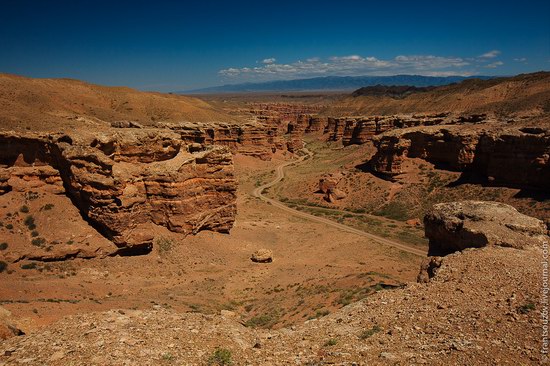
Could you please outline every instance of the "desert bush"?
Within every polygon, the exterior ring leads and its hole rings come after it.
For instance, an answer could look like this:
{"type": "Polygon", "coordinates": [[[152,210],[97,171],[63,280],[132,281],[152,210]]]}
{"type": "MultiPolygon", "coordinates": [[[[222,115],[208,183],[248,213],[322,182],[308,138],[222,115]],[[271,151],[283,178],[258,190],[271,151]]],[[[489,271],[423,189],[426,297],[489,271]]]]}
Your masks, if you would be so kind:
{"type": "Polygon", "coordinates": [[[24,213],[28,213],[30,210],[28,206],[24,205],[20,208],[20,212],[24,213]]]}
{"type": "Polygon", "coordinates": [[[231,365],[233,364],[232,359],[232,354],[230,350],[222,348],[217,348],[213,353],[208,359],[208,365],[210,365],[215,366],[213,365],[222,366],[231,365]]]}
{"type": "Polygon", "coordinates": [[[0,261],[0,273],[4,272],[7,269],[8,265],[6,262],[2,261],[0,261]]]}
{"type": "Polygon", "coordinates": [[[156,238],[155,243],[156,246],[158,246],[159,254],[163,255],[171,251],[173,247],[174,244],[172,240],[161,236],[161,237],[156,238]]]}
{"type": "Polygon", "coordinates": [[[274,314],[264,314],[257,316],[253,317],[247,321],[245,322],[245,326],[250,327],[262,327],[266,328],[276,322],[278,317],[274,314]]]}
{"type": "Polygon", "coordinates": [[[535,309],[535,304],[533,303],[527,303],[523,305],[518,307],[518,312],[520,312],[522,314],[526,314],[535,309]]]}
{"type": "Polygon", "coordinates": [[[24,223],[27,227],[30,230],[34,230],[36,227],[35,220],[33,216],[31,215],[29,215],[25,218],[24,223]]]}
{"type": "Polygon", "coordinates": [[[30,262],[32,263],[23,264],[21,265],[21,269],[35,269],[37,266],[38,265],[34,262],[30,262]]]}
{"type": "Polygon", "coordinates": [[[330,311],[325,309],[326,310],[318,310],[315,315],[315,318],[318,318],[326,316],[330,314],[330,311]]]}
{"type": "Polygon", "coordinates": [[[360,339],[366,339],[372,336],[381,330],[381,329],[379,326],[375,325],[374,327],[366,330],[362,332],[359,336],[360,339]]]}
{"type": "Polygon", "coordinates": [[[3,242],[1,243],[0,244],[0,250],[6,250],[8,248],[8,244],[7,242],[3,242]]]}
{"type": "Polygon", "coordinates": [[[51,210],[54,206],[55,205],[49,203],[45,205],[42,208],[42,210],[46,211],[51,210]]]}
{"type": "Polygon", "coordinates": [[[325,346],[335,346],[337,344],[337,340],[333,338],[331,338],[325,342],[324,345],[325,346]]]}
{"type": "Polygon", "coordinates": [[[32,239],[31,244],[35,246],[41,247],[42,246],[46,243],[46,241],[45,239],[40,237],[35,237],[37,238],[32,239]]]}
{"type": "Polygon", "coordinates": [[[174,356],[170,353],[165,353],[162,355],[162,359],[168,361],[172,361],[174,360],[174,356]]]}

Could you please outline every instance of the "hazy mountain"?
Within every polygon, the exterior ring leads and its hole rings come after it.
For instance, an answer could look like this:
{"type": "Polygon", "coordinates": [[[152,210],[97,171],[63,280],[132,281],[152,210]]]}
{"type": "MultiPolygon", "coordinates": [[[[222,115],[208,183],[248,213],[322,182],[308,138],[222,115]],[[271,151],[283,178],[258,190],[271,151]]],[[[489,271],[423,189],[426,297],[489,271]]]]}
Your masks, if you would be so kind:
{"type": "MultiPolygon", "coordinates": [[[[233,93],[256,92],[310,91],[324,90],[323,91],[355,90],[362,87],[378,85],[385,85],[390,86],[399,85],[403,85],[419,87],[447,85],[465,80],[473,77],[452,76],[444,77],[438,77],[414,75],[396,75],[392,76],[348,76],[342,77],[336,76],[320,77],[304,79],[272,81],[256,83],[250,83],[234,84],[183,91],[175,92],[180,94],[199,93],[233,93]]],[[[487,79],[492,77],[486,76],[477,76],[474,78],[487,79]]]]}

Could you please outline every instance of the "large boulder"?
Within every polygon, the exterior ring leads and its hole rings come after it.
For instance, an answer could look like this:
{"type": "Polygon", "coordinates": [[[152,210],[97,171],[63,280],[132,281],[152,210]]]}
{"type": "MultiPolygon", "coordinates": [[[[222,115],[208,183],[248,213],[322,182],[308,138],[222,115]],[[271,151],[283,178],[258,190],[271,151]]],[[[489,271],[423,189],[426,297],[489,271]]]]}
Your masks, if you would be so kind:
{"type": "Polygon", "coordinates": [[[271,250],[267,249],[259,249],[252,254],[251,259],[253,262],[260,263],[271,263],[273,260],[273,253],[271,250]]]}
{"type": "Polygon", "coordinates": [[[527,246],[540,246],[545,242],[549,242],[545,223],[538,219],[519,213],[514,207],[499,202],[471,201],[456,202],[435,204],[432,210],[424,216],[425,234],[429,241],[429,256],[439,256],[448,254],[468,248],[476,248],[494,245],[521,249],[527,246]]]}

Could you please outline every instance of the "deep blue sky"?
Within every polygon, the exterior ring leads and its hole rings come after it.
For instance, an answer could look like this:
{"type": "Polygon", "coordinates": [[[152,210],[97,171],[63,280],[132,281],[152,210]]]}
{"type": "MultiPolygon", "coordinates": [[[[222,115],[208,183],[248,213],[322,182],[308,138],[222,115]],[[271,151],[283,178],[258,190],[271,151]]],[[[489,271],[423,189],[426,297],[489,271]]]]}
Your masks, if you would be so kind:
{"type": "Polygon", "coordinates": [[[163,1],[110,1],[0,0],[0,71],[35,77],[69,77],[107,85],[125,85],[148,90],[173,91],[236,82],[332,75],[416,73],[429,75],[464,74],[506,75],[550,69],[550,1],[345,1],[163,1]]]}

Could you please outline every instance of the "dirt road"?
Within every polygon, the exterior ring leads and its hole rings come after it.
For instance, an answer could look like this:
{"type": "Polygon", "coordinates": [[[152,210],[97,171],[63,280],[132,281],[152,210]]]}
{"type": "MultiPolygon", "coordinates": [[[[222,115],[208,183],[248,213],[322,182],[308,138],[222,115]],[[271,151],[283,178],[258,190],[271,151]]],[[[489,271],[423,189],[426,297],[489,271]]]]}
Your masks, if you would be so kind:
{"type": "Polygon", "coordinates": [[[397,242],[345,225],[339,223],[328,219],[303,212],[289,207],[279,201],[267,197],[263,194],[264,190],[273,186],[281,181],[285,177],[284,172],[284,168],[290,165],[303,163],[302,162],[307,158],[313,155],[310,151],[304,148],[306,154],[296,160],[283,163],[276,167],[276,177],[271,181],[253,190],[252,195],[281,209],[294,215],[331,226],[347,232],[366,237],[378,243],[398,249],[415,255],[426,256],[427,252],[423,250],[419,249],[397,242]]]}

